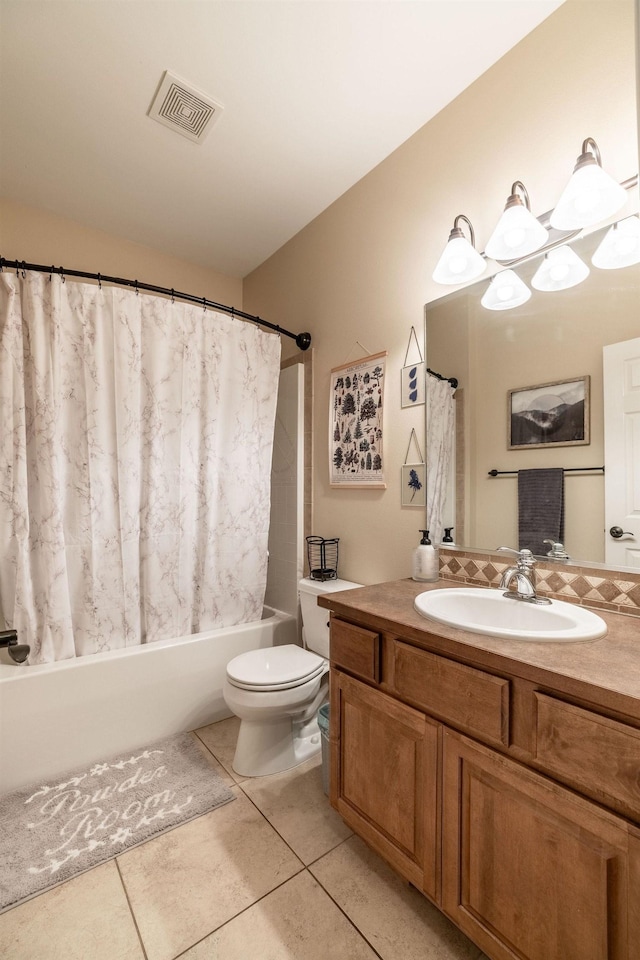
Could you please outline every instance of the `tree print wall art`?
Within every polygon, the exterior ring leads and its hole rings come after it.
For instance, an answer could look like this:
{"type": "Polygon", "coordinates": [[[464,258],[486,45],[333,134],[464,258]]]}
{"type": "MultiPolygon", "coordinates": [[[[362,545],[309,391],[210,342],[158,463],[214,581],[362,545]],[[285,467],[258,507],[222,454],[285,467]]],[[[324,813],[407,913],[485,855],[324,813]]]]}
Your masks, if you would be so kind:
{"type": "Polygon", "coordinates": [[[330,385],[329,448],[330,486],[384,488],[383,422],[386,351],[332,369],[330,385]]]}

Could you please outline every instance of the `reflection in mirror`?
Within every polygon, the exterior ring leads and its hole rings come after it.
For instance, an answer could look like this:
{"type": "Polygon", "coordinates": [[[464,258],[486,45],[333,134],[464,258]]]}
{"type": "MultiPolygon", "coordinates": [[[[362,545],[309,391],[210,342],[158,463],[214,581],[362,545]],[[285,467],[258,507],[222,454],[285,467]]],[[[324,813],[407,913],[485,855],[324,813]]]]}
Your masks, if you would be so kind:
{"type": "MultiPolygon", "coordinates": [[[[520,539],[524,498],[518,471],[559,468],[563,471],[564,509],[563,526],[553,528],[553,519],[546,516],[537,532],[541,540],[561,541],[571,560],[640,567],[640,507],[637,535],[627,537],[627,550],[622,556],[610,555],[612,540],[605,523],[605,492],[622,464],[608,446],[605,461],[605,411],[603,375],[603,347],[640,338],[640,263],[617,269],[600,269],[592,265],[592,256],[608,232],[608,227],[572,242],[571,247],[590,270],[585,280],[566,289],[535,289],[531,283],[544,258],[537,255],[514,269],[533,294],[524,304],[507,310],[489,310],[480,305],[489,283],[487,278],[426,305],[426,348],[428,368],[460,382],[456,395],[456,457],[450,473],[444,523],[454,528],[454,540],[458,547],[495,550],[498,545],[525,546],[520,539]],[[519,415],[520,433],[514,433],[513,415],[519,415]],[[531,431],[523,431],[523,417],[529,417],[531,431]]],[[[629,531],[628,513],[619,502],[620,519],[607,519],[629,531]]],[[[550,543],[534,551],[545,556],[554,549],[550,543]]],[[[640,358],[633,374],[640,385],[640,358]]],[[[640,490],[640,475],[634,482],[640,490]]]]}

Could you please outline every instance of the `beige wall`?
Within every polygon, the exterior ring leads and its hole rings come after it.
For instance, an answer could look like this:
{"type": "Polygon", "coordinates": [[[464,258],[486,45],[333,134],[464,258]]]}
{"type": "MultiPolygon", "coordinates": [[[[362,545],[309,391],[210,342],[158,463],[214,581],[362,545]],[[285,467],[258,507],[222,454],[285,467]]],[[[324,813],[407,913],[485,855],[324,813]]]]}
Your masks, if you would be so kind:
{"type": "Polygon", "coordinates": [[[585,137],[597,139],[606,168],[621,181],[638,171],[633,0],[569,0],[553,15],[458,98],[246,279],[244,285],[245,310],[276,317],[283,326],[308,330],[313,334],[315,369],[314,428],[314,534],[340,537],[340,576],[367,583],[410,575],[410,556],[423,520],[423,511],[400,506],[400,472],[412,427],[422,432],[422,410],[400,408],[400,375],[411,326],[421,331],[424,303],[446,292],[431,281],[431,274],[456,214],[465,213],[472,220],[482,248],[502,210],[513,180],[521,179],[527,187],[535,214],[552,208],[570,174],[585,137]],[[331,490],[328,481],[328,387],[331,368],[362,355],[357,340],[371,353],[388,350],[385,432],[386,491],[331,490]]]}
{"type": "Polygon", "coordinates": [[[34,263],[59,265],[72,269],[109,275],[176,289],[183,292],[205,297],[216,302],[242,308],[242,280],[219,273],[164,254],[152,249],[79,224],[43,210],[0,197],[0,255],[10,260],[16,259],[34,263]]]}

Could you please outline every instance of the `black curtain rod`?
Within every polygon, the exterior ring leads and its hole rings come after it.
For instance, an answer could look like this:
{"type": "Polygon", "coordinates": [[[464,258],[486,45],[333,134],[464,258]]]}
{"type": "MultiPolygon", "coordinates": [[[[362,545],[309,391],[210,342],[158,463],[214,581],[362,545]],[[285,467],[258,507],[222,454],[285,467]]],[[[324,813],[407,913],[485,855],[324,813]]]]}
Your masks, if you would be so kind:
{"type": "Polygon", "coordinates": [[[458,387],[458,379],[454,377],[448,378],[434,371],[427,367],[427,372],[433,376],[437,379],[441,381],[448,381],[454,390],[458,387]]]}
{"type": "Polygon", "coordinates": [[[15,269],[19,271],[32,271],[79,278],[97,280],[99,284],[104,282],[165,295],[174,299],[178,299],[219,310],[242,318],[294,339],[299,349],[303,351],[308,349],[311,343],[311,335],[307,332],[296,334],[260,318],[233,307],[217,303],[208,299],[177,291],[172,288],[167,288],[133,280],[118,278],[90,272],[73,270],[59,267],[28,263],[24,261],[10,260],[0,257],[0,271],[6,267],[15,269]]]}
{"type": "MultiPolygon", "coordinates": [[[[606,467],[602,466],[600,467],[584,467],[562,468],[564,473],[573,472],[579,472],[596,471],[604,473],[606,467]]],[[[499,475],[516,475],[519,471],[515,470],[509,471],[501,471],[494,469],[488,471],[488,476],[495,477],[499,475]]]]}

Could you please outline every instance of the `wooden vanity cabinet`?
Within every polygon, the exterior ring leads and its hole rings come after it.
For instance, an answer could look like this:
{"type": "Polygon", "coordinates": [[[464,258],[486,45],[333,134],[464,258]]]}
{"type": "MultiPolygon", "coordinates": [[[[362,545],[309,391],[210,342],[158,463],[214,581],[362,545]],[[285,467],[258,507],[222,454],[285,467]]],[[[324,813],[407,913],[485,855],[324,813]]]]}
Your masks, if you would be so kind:
{"type": "Polygon", "coordinates": [[[494,960],[636,960],[640,955],[637,925],[633,932],[633,913],[638,910],[638,886],[629,875],[640,849],[628,822],[517,763],[458,734],[445,731],[443,755],[443,879],[442,908],[452,920],[494,960]]]}
{"type": "MultiPolygon", "coordinates": [[[[510,756],[509,724],[513,695],[509,678],[488,673],[405,641],[332,616],[331,725],[331,802],[352,829],[418,889],[425,893],[493,960],[640,960],[640,816],[640,781],[634,787],[630,752],[639,741],[639,731],[537,692],[530,742],[539,745],[529,760],[536,769],[510,756]],[[562,768],[562,738],[590,723],[596,725],[606,749],[605,769],[615,769],[611,743],[623,746],[622,772],[609,792],[615,797],[610,804],[597,803],[576,792],[580,779],[572,753],[566,753],[567,773],[562,768]],[[559,726],[566,714],[571,727],[559,726]]],[[[584,753],[590,767],[582,773],[587,786],[599,753],[588,743],[584,753]]]]}
{"type": "Polygon", "coordinates": [[[437,898],[439,855],[439,821],[438,814],[440,725],[421,713],[335,669],[331,677],[331,707],[333,748],[331,787],[331,801],[347,823],[403,876],[433,899],[437,898]]]}

